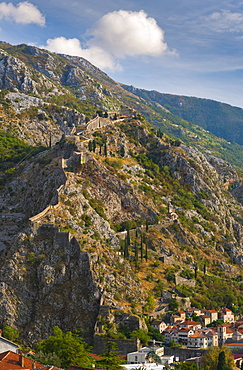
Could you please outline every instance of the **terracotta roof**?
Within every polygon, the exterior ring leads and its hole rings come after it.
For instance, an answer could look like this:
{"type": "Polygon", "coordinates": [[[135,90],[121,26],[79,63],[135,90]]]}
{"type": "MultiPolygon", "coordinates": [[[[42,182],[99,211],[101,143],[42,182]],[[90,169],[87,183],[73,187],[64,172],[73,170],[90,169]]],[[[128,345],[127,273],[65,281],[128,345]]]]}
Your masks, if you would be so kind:
{"type": "Polygon", "coordinates": [[[243,343],[238,343],[240,342],[236,343],[238,342],[234,343],[226,343],[223,345],[227,346],[242,347],[243,347],[243,343]]]}
{"type": "Polygon", "coordinates": [[[190,325],[195,326],[196,325],[200,325],[200,323],[190,320],[184,320],[186,321],[182,322],[182,325],[190,325]]]}
{"type": "Polygon", "coordinates": [[[189,337],[191,338],[205,338],[207,337],[203,334],[199,332],[198,332],[194,333],[194,334],[189,337]]]}
{"type": "Polygon", "coordinates": [[[42,370],[46,370],[50,369],[54,370],[58,370],[58,368],[53,366],[44,365],[33,360],[29,358],[18,354],[11,351],[7,351],[0,354],[0,370],[4,370],[31,369],[37,369],[41,368],[42,370]]]}
{"type": "Polygon", "coordinates": [[[180,328],[178,332],[188,332],[192,330],[189,328],[180,328]]]}
{"type": "Polygon", "coordinates": [[[235,331],[229,328],[226,328],[226,334],[230,334],[233,333],[231,334],[235,333],[235,331]]]}

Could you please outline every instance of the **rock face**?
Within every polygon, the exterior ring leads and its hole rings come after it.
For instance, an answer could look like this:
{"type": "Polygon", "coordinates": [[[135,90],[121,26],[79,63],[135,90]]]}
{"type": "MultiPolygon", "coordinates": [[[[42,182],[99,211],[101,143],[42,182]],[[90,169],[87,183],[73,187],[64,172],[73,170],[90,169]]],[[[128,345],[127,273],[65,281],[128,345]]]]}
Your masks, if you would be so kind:
{"type": "Polygon", "coordinates": [[[47,225],[39,228],[37,234],[29,236],[23,234],[6,253],[5,261],[1,263],[1,279],[0,294],[1,298],[0,309],[2,319],[1,325],[7,322],[11,325],[18,323],[18,326],[24,329],[23,335],[30,344],[52,332],[53,324],[57,325],[65,331],[78,328],[82,330],[86,339],[90,341],[92,337],[95,320],[99,310],[100,294],[93,280],[89,262],[88,253],[80,253],[80,247],[75,238],[68,233],[60,233],[57,229],[47,225]],[[6,257],[10,257],[7,262],[6,257]]]}
{"type": "Polygon", "coordinates": [[[171,140],[156,133],[139,115],[116,99],[113,90],[108,88],[114,83],[102,72],[81,58],[54,55],[22,44],[22,61],[2,50],[0,64],[0,86],[10,92],[1,92],[2,129],[8,132],[12,129],[17,136],[34,145],[41,143],[46,145],[46,150],[33,157],[27,157],[6,172],[2,182],[0,205],[0,327],[9,324],[21,330],[22,339],[29,344],[52,333],[53,326],[58,325],[63,331],[81,329],[84,337],[90,342],[94,333],[116,335],[119,328],[124,325],[131,330],[147,328],[141,316],[146,313],[156,316],[167,310],[160,293],[165,289],[187,284],[194,290],[199,282],[194,278],[196,265],[201,267],[199,283],[203,285],[203,263],[210,270],[211,276],[227,275],[224,282],[232,276],[241,277],[243,262],[243,208],[227,189],[234,183],[238,199],[242,193],[238,175],[234,168],[222,160],[184,144],[178,146],[171,140]],[[98,108],[105,108],[106,117],[85,122],[98,108]],[[90,99],[93,105],[89,112],[90,99]]]}

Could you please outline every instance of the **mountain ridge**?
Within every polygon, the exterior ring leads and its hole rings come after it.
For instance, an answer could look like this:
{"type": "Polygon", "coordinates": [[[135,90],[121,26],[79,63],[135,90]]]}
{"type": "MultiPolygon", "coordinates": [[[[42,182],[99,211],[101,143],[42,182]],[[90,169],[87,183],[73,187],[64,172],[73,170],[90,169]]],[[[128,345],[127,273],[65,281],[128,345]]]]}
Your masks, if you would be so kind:
{"type": "MultiPolygon", "coordinates": [[[[162,290],[178,289],[194,305],[215,309],[223,306],[238,307],[238,312],[243,312],[242,290],[243,260],[243,208],[237,199],[242,201],[241,172],[214,154],[226,152],[225,141],[212,136],[203,129],[179,118],[161,106],[157,112],[141,98],[133,95],[87,62],[84,68],[65,61],[75,58],[56,55],[33,47],[27,47],[33,58],[27,63],[26,45],[11,47],[5,45],[0,58],[1,110],[1,139],[8,143],[7,150],[1,150],[1,210],[0,291],[2,298],[0,302],[1,326],[8,324],[21,330],[22,339],[28,344],[51,334],[53,325],[58,325],[65,331],[79,329],[90,344],[96,327],[100,336],[113,337],[121,334],[122,324],[130,322],[132,329],[147,328],[142,315],[164,314],[160,299],[162,290]],[[164,126],[151,126],[144,113],[149,117],[156,113],[156,117],[164,126]],[[107,306],[119,313],[102,316],[102,309],[107,306]],[[189,279],[194,279],[194,286],[186,286],[189,279]],[[176,276],[186,277],[182,285],[176,276]]],[[[178,305],[182,308],[185,303],[178,297],[178,305]]]]}

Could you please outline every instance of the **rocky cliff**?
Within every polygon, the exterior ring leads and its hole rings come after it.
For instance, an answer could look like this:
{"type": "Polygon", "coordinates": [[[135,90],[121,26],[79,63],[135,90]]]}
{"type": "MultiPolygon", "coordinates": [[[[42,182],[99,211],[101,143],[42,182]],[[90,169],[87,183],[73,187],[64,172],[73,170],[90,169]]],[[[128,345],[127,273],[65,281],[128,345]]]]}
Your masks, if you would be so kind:
{"type": "Polygon", "coordinates": [[[29,344],[50,334],[55,324],[66,330],[81,329],[84,336],[90,343],[95,330],[99,335],[116,336],[123,325],[133,329],[146,328],[141,314],[147,314],[156,317],[163,314],[168,307],[161,297],[162,291],[177,288],[176,293],[181,308],[191,300],[193,304],[214,308],[218,305],[237,305],[239,311],[243,309],[242,295],[243,235],[242,231],[243,207],[230,192],[233,187],[238,199],[241,195],[240,174],[234,167],[213,154],[179,141],[154,128],[132,107],[124,106],[126,94],[118,101],[118,91],[109,77],[82,59],[55,55],[24,45],[14,48],[3,45],[0,74],[2,114],[1,129],[3,134],[14,135],[32,145],[42,144],[46,146],[36,156],[32,150],[19,161],[13,162],[2,152],[1,208],[0,297],[1,326],[8,324],[21,330],[22,338],[29,344]],[[96,109],[105,118],[89,121],[96,109]],[[210,296],[209,292],[220,295],[220,300],[210,296]],[[219,287],[226,286],[223,293],[219,287]]]}

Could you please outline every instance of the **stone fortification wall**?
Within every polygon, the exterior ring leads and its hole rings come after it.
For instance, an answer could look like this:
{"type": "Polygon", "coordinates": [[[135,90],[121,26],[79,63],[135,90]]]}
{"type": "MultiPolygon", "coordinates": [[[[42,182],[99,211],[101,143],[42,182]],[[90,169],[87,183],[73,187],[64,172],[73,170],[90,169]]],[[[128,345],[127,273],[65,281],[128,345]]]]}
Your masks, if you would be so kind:
{"type": "Polygon", "coordinates": [[[57,208],[58,208],[60,200],[59,198],[60,196],[61,191],[64,185],[61,185],[57,190],[56,188],[57,196],[57,204],[53,205],[50,205],[46,207],[43,211],[34,216],[30,218],[29,217],[29,221],[33,222],[37,222],[43,217],[51,210],[57,208]]]}
{"type": "Polygon", "coordinates": [[[196,282],[195,279],[187,279],[182,277],[177,274],[175,274],[175,284],[178,285],[184,285],[192,287],[195,287],[196,282]]]}
{"type": "Polygon", "coordinates": [[[174,355],[175,357],[179,357],[179,361],[185,361],[190,358],[203,356],[206,351],[205,349],[194,348],[188,349],[190,348],[169,347],[164,347],[164,353],[166,356],[170,356],[174,355]]]}
{"type": "Polygon", "coordinates": [[[86,127],[85,128],[86,131],[89,131],[101,128],[102,127],[106,126],[112,123],[111,122],[109,119],[97,116],[98,117],[96,117],[88,122],[86,127]]]}
{"type": "Polygon", "coordinates": [[[94,341],[93,345],[92,352],[99,355],[100,354],[104,353],[105,349],[105,344],[107,341],[111,341],[115,343],[116,343],[118,350],[120,353],[119,354],[124,356],[131,352],[137,351],[141,346],[139,340],[119,340],[111,339],[113,340],[103,338],[99,335],[95,335],[94,337],[94,341]]]}

